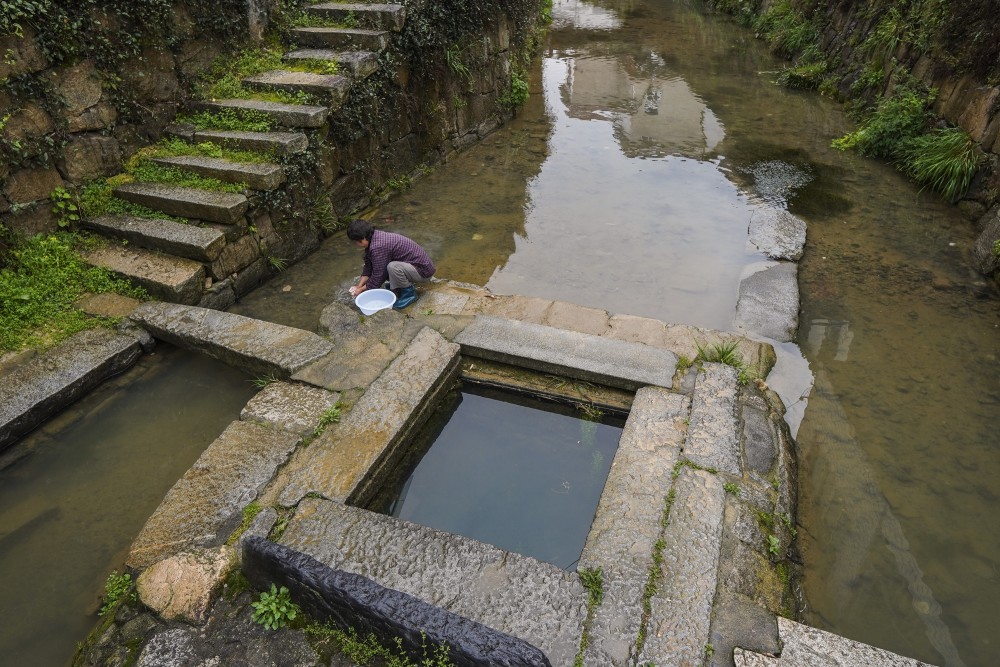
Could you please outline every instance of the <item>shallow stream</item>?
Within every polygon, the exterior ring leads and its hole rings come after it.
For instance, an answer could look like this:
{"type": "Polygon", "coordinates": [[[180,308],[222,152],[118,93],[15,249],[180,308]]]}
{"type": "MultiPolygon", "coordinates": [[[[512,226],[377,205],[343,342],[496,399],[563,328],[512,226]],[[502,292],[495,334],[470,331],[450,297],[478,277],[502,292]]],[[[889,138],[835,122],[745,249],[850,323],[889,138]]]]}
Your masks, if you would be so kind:
{"type": "MultiPolygon", "coordinates": [[[[557,299],[675,322],[731,331],[740,278],[764,265],[764,258],[747,245],[747,226],[755,209],[785,207],[810,225],[806,254],[800,265],[801,307],[798,344],[779,345],[780,363],[767,381],[782,394],[801,455],[799,535],[805,566],[806,621],[840,634],[938,665],[984,667],[995,664],[1000,592],[1000,459],[996,447],[1000,425],[1000,300],[966,262],[975,231],[955,210],[905,180],[890,166],[831,149],[830,141],[853,127],[838,104],[814,94],[784,90],[772,82],[782,66],[752,34],[723,17],[706,15],[698,3],[635,0],[595,3],[556,0],[555,23],[532,72],[532,97],[515,121],[387,203],[372,217],[377,226],[412,236],[433,254],[441,277],[487,285],[494,291],[557,299]]],[[[360,271],[361,257],[342,237],[332,237],[319,252],[265,286],[233,310],[304,327],[314,327],[322,308],[360,271]]]]}

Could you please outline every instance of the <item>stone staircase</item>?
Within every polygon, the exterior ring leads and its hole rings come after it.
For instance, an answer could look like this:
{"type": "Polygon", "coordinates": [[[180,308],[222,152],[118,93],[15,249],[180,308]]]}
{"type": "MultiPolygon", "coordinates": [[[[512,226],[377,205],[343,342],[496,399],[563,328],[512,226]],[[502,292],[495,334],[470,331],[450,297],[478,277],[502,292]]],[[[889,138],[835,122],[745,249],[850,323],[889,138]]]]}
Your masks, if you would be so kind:
{"type": "Polygon", "coordinates": [[[268,156],[261,162],[245,162],[193,155],[153,158],[154,163],[231,183],[245,183],[248,189],[241,194],[156,183],[129,182],[113,188],[112,196],[164,214],[164,219],[107,215],[84,221],[83,225],[96,234],[119,241],[86,254],[89,262],[112,270],[146,288],[153,297],[165,301],[225,308],[288,258],[270,258],[266,252],[278,242],[273,229],[281,220],[271,220],[266,209],[254,210],[255,193],[267,193],[283,187],[287,180],[281,161],[310,150],[310,134],[320,130],[347,99],[354,84],[376,72],[380,53],[387,48],[391,35],[402,30],[406,14],[403,5],[367,3],[322,3],[306,8],[315,20],[353,27],[297,27],[284,36],[287,42],[296,46],[283,55],[289,67],[244,78],[246,88],[263,93],[279,91],[308,94],[315,104],[293,104],[263,99],[224,99],[196,101],[191,106],[191,111],[244,114],[268,118],[274,129],[264,132],[204,129],[183,125],[168,126],[168,133],[190,143],[210,143],[232,150],[246,151],[268,156]],[[326,74],[299,71],[302,61],[336,61],[338,73],[326,74]]]}

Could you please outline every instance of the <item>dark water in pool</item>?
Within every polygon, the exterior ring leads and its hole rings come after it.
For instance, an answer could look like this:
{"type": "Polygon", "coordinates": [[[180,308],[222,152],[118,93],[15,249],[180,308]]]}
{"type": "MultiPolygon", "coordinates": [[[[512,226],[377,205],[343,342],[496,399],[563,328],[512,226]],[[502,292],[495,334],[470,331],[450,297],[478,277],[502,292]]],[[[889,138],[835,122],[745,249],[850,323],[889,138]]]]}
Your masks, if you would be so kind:
{"type": "Polygon", "coordinates": [[[624,419],[606,418],[599,422],[582,419],[577,409],[496,390],[468,386],[453,395],[414,442],[414,451],[423,453],[413,469],[374,509],[415,523],[462,535],[572,570],[580,556],[621,435],[624,419]]]}

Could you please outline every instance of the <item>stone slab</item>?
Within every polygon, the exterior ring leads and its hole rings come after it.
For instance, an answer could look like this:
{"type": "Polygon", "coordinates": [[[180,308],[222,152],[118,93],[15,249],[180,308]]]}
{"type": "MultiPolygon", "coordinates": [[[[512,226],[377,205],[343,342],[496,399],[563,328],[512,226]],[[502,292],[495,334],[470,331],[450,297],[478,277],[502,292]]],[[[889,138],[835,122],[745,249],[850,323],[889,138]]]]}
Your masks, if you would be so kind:
{"type": "Polygon", "coordinates": [[[292,600],[299,600],[310,617],[353,629],[362,637],[374,636],[384,646],[396,645],[417,662],[441,649],[447,652],[448,664],[457,667],[483,667],[489,665],[503,665],[511,667],[551,667],[550,662],[539,649],[525,641],[430,604],[412,595],[385,587],[366,577],[328,567],[310,556],[258,537],[251,537],[243,545],[242,570],[252,585],[263,591],[275,584],[288,588],[292,600]]]}
{"type": "Polygon", "coordinates": [[[299,49],[285,54],[284,58],[291,61],[303,59],[318,60],[335,60],[338,64],[338,70],[346,71],[355,78],[364,78],[373,73],[378,67],[378,54],[370,51],[352,51],[344,52],[327,49],[299,49]]]}
{"type": "Polygon", "coordinates": [[[765,656],[740,649],[734,651],[734,662],[737,667],[931,667],[926,663],[905,657],[779,617],[778,622],[779,635],[783,645],[780,657],[765,656]]]}
{"type": "Polygon", "coordinates": [[[284,127],[318,128],[323,126],[329,114],[329,109],[324,106],[289,104],[270,101],[246,99],[222,99],[195,103],[195,108],[216,111],[228,109],[234,109],[240,111],[252,111],[265,114],[278,125],[284,127]]]}
{"type": "Polygon", "coordinates": [[[465,354],[503,363],[522,366],[545,373],[550,373],[633,391],[646,384],[670,388],[678,357],[671,352],[657,348],[543,326],[488,316],[477,316],[455,340],[461,345],[465,354]]]}
{"type": "Polygon", "coordinates": [[[691,413],[688,440],[684,448],[684,457],[700,466],[739,475],[741,474],[740,453],[740,431],[737,417],[738,383],[738,371],[733,367],[719,363],[705,363],[697,375],[691,413]]]}
{"type": "Polygon", "coordinates": [[[198,351],[255,375],[287,378],[301,368],[330,352],[333,348],[333,344],[311,332],[220,311],[189,306],[156,302],[148,302],[136,309],[131,318],[155,336],[183,348],[198,351]]]}
{"type": "Polygon", "coordinates": [[[679,458],[686,430],[685,423],[691,403],[687,397],[654,387],[645,387],[637,392],[620,440],[577,570],[600,568],[603,574],[604,601],[596,610],[590,626],[590,642],[584,654],[584,664],[624,667],[634,653],[643,611],[643,596],[649,569],[653,564],[654,547],[661,534],[665,502],[672,485],[671,471],[679,458]]]}
{"type": "Polygon", "coordinates": [[[293,92],[301,91],[322,96],[329,102],[332,108],[338,107],[346,95],[352,81],[346,76],[335,74],[320,74],[309,72],[275,70],[244,78],[245,83],[256,88],[283,90],[293,92]]]}
{"type": "Polygon", "coordinates": [[[806,237],[807,224],[803,220],[785,210],[762,208],[753,212],[749,228],[749,240],[756,248],[770,259],[779,260],[797,261],[802,258],[806,237]]]}
{"type": "Polygon", "coordinates": [[[605,335],[609,328],[609,314],[603,310],[581,306],[563,301],[555,301],[546,314],[543,324],[556,328],[599,336],[605,335]]]}
{"type": "Polygon", "coordinates": [[[241,221],[249,206],[246,196],[241,194],[210,191],[193,188],[155,183],[125,183],[114,188],[113,192],[116,196],[167,214],[187,218],[191,218],[223,224],[235,224],[241,221]]]}
{"type": "Polygon", "coordinates": [[[142,569],[165,558],[198,549],[221,546],[241,521],[243,508],[256,498],[300,441],[298,435],[248,422],[237,421],[231,423],[219,437],[209,445],[192,467],[176,482],[141,530],[132,545],[126,563],[128,567],[142,569]]]}
{"type": "Polygon", "coordinates": [[[262,423],[304,436],[314,432],[323,413],[336,404],[340,397],[338,393],[316,387],[282,382],[277,382],[269,384],[251,399],[241,412],[240,420],[262,423]]]}
{"type": "Polygon", "coordinates": [[[267,162],[237,162],[225,159],[205,156],[167,156],[151,159],[155,163],[170,167],[175,167],[194,172],[200,175],[230,183],[244,183],[248,187],[255,190],[268,191],[276,189],[285,181],[285,175],[280,165],[267,162]]]}
{"type": "Polygon", "coordinates": [[[204,267],[196,261],[140,248],[117,245],[108,245],[83,252],[82,256],[90,264],[104,268],[124,277],[143,288],[153,297],[175,303],[192,304],[200,300],[203,290],[205,275],[204,267]]]}
{"type": "Polygon", "coordinates": [[[279,542],[315,558],[325,565],[364,576],[388,588],[407,593],[426,602],[524,640],[541,649],[555,666],[573,665],[586,615],[586,593],[577,575],[533,559],[466,538],[337,503],[316,499],[305,499],[279,542]]]}
{"type": "Polygon", "coordinates": [[[398,32],[402,30],[406,15],[406,7],[401,4],[377,3],[355,3],[328,2],[309,6],[309,12],[325,16],[335,21],[342,21],[347,20],[349,16],[354,18],[358,25],[363,27],[390,30],[398,32]]]}
{"type": "Polygon", "coordinates": [[[308,147],[309,143],[306,135],[300,132],[284,132],[280,131],[260,132],[217,130],[203,130],[195,132],[194,140],[198,142],[209,142],[242,150],[274,154],[278,156],[290,155],[304,152],[308,147]]]}
{"type": "Polygon", "coordinates": [[[12,369],[4,375],[0,388],[0,450],[4,449],[60,410],[76,401],[106,379],[120,373],[134,364],[141,354],[140,345],[134,337],[120,334],[104,329],[93,329],[77,333],[56,347],[12,369]]]}
{"type": "Polygon", "coordinates": [[[104,235],[120,238],[138,246],[197,261],[212,261],[221,253],[225,244],[225,234],[215,229],[181,223],[171,220],[161,220],[131,216],[102,216],[94,219],[84,221],[83,226],[100,232],[104,235]]]}
{"type": "Polygon", "coordinates": [[[363,503],[379,483],[382,469],[390,467],[401,454],[400,447],[409,441],[435,407],[438,399],[457,376],[459,361],[459,346],[449,342],[432,329],[423,328],[402,352],[355,403],[336,428],[329,429],[308,446],[308,459],[293,475],[280,496],[282,505],[294,505],[307,493],[316,493],[332,500],[363,503]]]}
{"type": "Polygon", "coordinates": [[[374,30],[319,27],[298,27],[290,30],[290,39],[296,44],[307,47],[312,47],[340,49],[358,49],[377,52],[384,50],[388,43],[389,32],[374,30]]]}
{"type": "Polygon", "coordinates": [[[751,334],[762,336],[780,342],[789,342],[794,339],[798,326],[799,294],[797,278],[797,264],[789,262],[781,262],[762,271],[754,273],[742,281],[740,285],[736,311],[735,323],[738,328],[751,334]]]}
{"type": "Polygon", "coordinates": [[[235,560],[234,548],[223,546],[217,549],[178,554],[155,563],[140,574],[136,581],[136,590],[141,601],[165,620],[179,620],[199,625],[205,621],[215,592],[220,589],[235,560]]]}
{"type": "Polygon", "coordinates": [[[718,475],[685,467],[681,471],[675,485],[676,495],[664,536],[666,547],[663,552],[663,576],[656,592],[650,600],[651,612],[645,645],[638,658],[638,664],[675,665],[703,665],[706,645],[710,642],[710,624],[717,585],[725,503],[723,481],[718,475]]]}

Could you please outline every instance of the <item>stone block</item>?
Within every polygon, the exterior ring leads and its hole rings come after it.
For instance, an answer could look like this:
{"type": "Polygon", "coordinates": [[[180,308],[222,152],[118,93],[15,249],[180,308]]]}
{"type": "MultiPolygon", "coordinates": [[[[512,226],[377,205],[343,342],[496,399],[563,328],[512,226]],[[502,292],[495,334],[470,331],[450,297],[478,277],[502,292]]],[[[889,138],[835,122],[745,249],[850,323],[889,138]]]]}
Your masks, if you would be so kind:
{"type": "Polygon", "coordinates": [[[29,169],[22,169],[11,174],[5,186],[5,193],[11,204],[24,204],[42,200],[48,200],[52,192],[57,188],[63,186],[63,179],[57,170],[53,168],[31,168],[29,169]]]}
{"type": "Polygon", "coordinates": [[[244,507],[253,502],[300,441],[297,435],[255,424],[237,421],[230,424],[216,440],[212,442],[198,460],[169,491],[132,544],[126,563],[129,568],[143,569],[158,561],[185,552],[221,546],[240,524],[244,507]]]}
{"type": "Polygon", "coordinates": [[[576,575],[552,565],[464,537],[440,531],[322,499],[304,499],[281,539],[283,545],[309,555],[329,567],[364,576],[387,588],[395,589],[504,633],[517,637],[541,649],[554,665],[573,665],[586,615],[586,592],[576,575]]]}
{"type": "Polygon", "coordinates": [[[43,136],[55,131],[55,125],[50,115],[38,105],[31,102],[25,102],[8,120],[3,129],[3,135],[12,141],[22,141],[43,136]]]}
{"type": "Polygon", "coordinates": [[[759,208],[753,212],[749,227],[749,241],[762,253],[770,259],[794,261],[800,260],[803,254],[807,227],[805,221],[787,211],[768,208],[759,208]]]}
{"type": "Polygon", "coordinates": [[[715,469],[737,475],[741,475],[740,446],[737,415],[738,384],[736,368],[718,363],[706,363],[698,375],[693,399],[688,436],[684,449],[685,457],[700,466],[715,469]]]}
{"type": "Polygon", "coordinates": [[[231,547],[223,546],[217,549],[178,554],[154,563],[136,578],[136,588],[140,601],[166,620],[178,620],[195,624],[205,623],[214,593],[220,589],[235,560],[235,552],[231,547]]]}
{"type": "Polygon", "coordinates": [[[333,348],[331,343],[311,332],[224,312],[184,305],[155,302],[147,302],[133,312],[132,319],[149,330],[155,336],[183,348],[198,351],[255,375],[285,378],[330,352],[333,348]]]}
{"type": "Polygon", "coordinates": [[[58,69],[51,73],[51,82],[65,104],[65,114],[69,117],[77,116],[87,109],[94,106],[100,102],[103,92],[103,79],[92,60],[84,60],[70,66],[58,69]]]}
{"type": "Polygon", "coordinates": [[[116,138],[98,135],[73,136],[64,148],[62,161],[63,171],[70,182],[76,185],[82,185],[97,178],[111,175],[118,172],[122,166],[122,156],[120,146],[116,138]]]}
{"type": "Polygon", "coordinates": [[[549,667],[550,663],[541,650],[525,641],[430,604],[412,595],[385,587],[363,576],[330,568],[310,556],[260,538],[249,538],[244,545],[243,570],[252,584],[263,590],[273,581],[288,587],[293,599],[301,600],[307,612],[315,618],[335,622],[338,626],[355,628],[363,638],[373,634],[383,645],[392,646],[397,640],[413,660],[421,660],[425,655],[425,646],[431,654],[439,647],[446,647],[449,661],[457,667],[477,667],[487,665],[508,665],[512,667],[549,667]]]}
{"type": "Polygon", "coordinates": [[[548,310],[542,323],[548,326],[598,336],[604,335],[609,329],[609,317],[607,312],[603,310],[585,307],[561,301],[555,301],[548,310]]]}
{"type": "Polygon", "coordinates": [[[326,432],[309,445],[310,461],[295,476],[281,493],[281,504],[292,505],[308,493],[313,492],[330,499],[363,505],[382,481],[382,475],[402,454],[401,448],[420,428],[458,372],[459,347],[429,328],[423,328],[404,350],[370,386],[342,420],[337,429],[326,432]]]}
{"type": "Polygon", "coordinates": [[[263,423],[304,436],[313,432],[324,412],[337,404],[340,394],[320,388],[282,382],[276,382],[268,385],[250,400],[241,412],[240,420],[263,423]]]}
{"type": "Polygon", "coordinates": [[[793,340],[798,327],[798,318],[799,296],[797,278],[797,265],[790,262],[781,262],[764,270],[754,273],[742,281],[740,285],[735,321],[737,327],[749,333],[772,339],[778,342],[789,342],[793,340]]]}
{"type": "Polygon", "coordinates": [[[0,450],[12,444],[20,437],[66,406],[71,404],[106,379],[120,373],[131,366],[141,354],[140,347],[134,338],[102,329],[93,329],[77,333],[53,349],[8,372],[0,386],[0,450]]]}
{"type": "Polygon", "coordinates": [[[246,234],[235,241],[226,245],[211,264],[209,272],[211,276],[217,280],[221,280],[248,267],[255,261],[261,258],[261,252],[256,240],[252,235],[246,234]]]}

